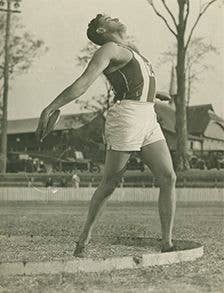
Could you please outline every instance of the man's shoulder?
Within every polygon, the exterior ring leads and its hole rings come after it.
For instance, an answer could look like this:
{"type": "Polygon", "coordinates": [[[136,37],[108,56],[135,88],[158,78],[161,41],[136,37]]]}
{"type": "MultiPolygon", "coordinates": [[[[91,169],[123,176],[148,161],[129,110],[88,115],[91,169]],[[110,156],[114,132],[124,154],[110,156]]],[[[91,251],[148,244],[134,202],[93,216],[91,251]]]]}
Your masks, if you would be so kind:
{"type": "Polygon", "coordinates": [[[110,58],[110,59],[117,60],[122,60],[128,58],[129,58],[130,52],[131,51],[126,48],[117,44],[116,42],[112,42],[112,41],[106,43],[99,48],[96,53],[97,54],[101,55],[101,54],[110,58]]]}
{"type": "Polygon", "coordinates": [[[112,42],[107,42],[98,49],[94,54],[93,58],[97,58],[96,59],[100,58],[100,59],[104,58],[109,59],[111,60],[116,58],[119,54],[116,43],[112,42]]]}
{"type": "Polygon", "coordinates": [[[108,42],[104,44],[96,51],[96,54],[100,53],[112,55],[116,54],[118,50],[118,45],[114,42],[108,42]]]}
{"type": "Polygon", "coordinates": [[[118,47],[117,43],[113,42],[114,41],[109,41],[111,42],[108,42],[102,45],[101,48],[109,49],[113,48],[111,49],[114,49],[118,47]]]}

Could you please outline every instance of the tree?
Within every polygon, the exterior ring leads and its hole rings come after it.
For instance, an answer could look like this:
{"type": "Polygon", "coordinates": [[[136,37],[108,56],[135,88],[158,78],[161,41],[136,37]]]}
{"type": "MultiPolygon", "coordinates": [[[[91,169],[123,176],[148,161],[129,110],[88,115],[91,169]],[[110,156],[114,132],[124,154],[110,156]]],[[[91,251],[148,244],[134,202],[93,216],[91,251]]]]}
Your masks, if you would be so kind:
{"type": "Polygon", "coordinates": [[[186,33],[186,29],[188,25],[190,12],[190,0],[177,0],[178,12],[177,19],[168,4],[166,0],[159,0],[162,6],[166,13],[165,15],[162,11],[155,6],[155,2],[152,0],[146,0],[150,5],[155,13],[164,23],[172,35],[175,37],[177,49],[176,65],[177,85],[177,97],[175,101],[176,111],[176,130],[177,138],[176,153],[174,165],[176,170],[184,170],[189,168],[189,164],[187,158],[187,132],[186,105],[185,88],[186,74],[185,70],[186,62],[186,57],[192,37],[199,22],[201,18],[212,4],[219,0],[211,0],[201,5],[200,6],[200,10],[197,16],[189,30],[188,34],[186,33]]]}
{"type": "Polygon", "coordinates": [[[31,34],[25,31],[23,26],[20,23],[18,17],[11,17],[12,9],[11,11],[10,1],[7,1],[6,15],[1,15],[0,22],[0,68],[0,101],[1,111],[0,115],[1,119],[1,143],[0,166],[0,173],[6,173],[7,149],[7,114],[8,92],[9,82],[10,78],[14,77],[16,73],[20,73],[26,71],[31,65],[33,60],[37,55],[40,51],[40,49],[47,49],[46,47],[44,48],[44,44],[42,40],[35,39],[31,34]]]}
{"type": "MultiPolygon", "coordinates": [[[[208,71],[214,67],[206,61],[209,54],[219,54],[218,49],[214,46],[206,41],[203,37],[198,37],[192,39],[189,45],[189,48],[186,54],[186,61],[185,68],[186,76],[185,85],[187,93],[186,96],[186,102],[187,108],[190,104],[190,100],[192,91],[195,87],[195,84],[199,81],[202,74],[205,70],[208,71]]],[[[169,63],[172,67],[174,63],[175,64],[177,56],[177,49],[175,45],[164,52],[162,52],[162,56],[159,61],[159,66],[164,65],[162,64],[169,63]]]]}
{"type": "MultiPolygon", "coordinates": [[[[42,53],[47,51],[48,49],[44,44],[43,40],[37,39],[30,33],[25,31],[25,27],[20,23],[19,17],[14,16],[11,22],[11,36],[9,44],[9,69],[10,79],[14,78],[16,74],[24,73],[29,69],[35,57],[42,53]]],[[[3,88],[2,81],[3,77],[4,61],[4,45],[5,17],[3,16],[0,20],[0,80],[1,84],[0,85],[0,96],[3,88]]]]}

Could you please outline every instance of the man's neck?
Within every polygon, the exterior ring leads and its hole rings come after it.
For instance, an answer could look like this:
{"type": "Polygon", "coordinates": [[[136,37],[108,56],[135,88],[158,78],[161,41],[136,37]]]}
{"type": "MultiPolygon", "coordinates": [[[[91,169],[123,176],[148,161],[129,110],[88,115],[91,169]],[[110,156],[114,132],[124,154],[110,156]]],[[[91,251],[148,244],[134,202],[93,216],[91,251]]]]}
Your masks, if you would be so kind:
{"type": "Polygon", "coordinates": [[[110,39],[110,40],[114,42],[122,45],[126,45],[126,46],[128,45],[128,41],[127,36],[125,33],[118,33],[114,34],[111,34],[110,39]]]}

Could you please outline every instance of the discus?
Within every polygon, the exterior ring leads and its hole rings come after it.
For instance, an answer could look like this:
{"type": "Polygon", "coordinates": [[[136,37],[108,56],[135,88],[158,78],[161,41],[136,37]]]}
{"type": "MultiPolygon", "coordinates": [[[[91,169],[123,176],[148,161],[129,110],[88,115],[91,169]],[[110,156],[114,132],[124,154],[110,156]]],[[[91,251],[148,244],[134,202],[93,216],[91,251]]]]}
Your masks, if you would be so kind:
{"type": "Polygon", "coordinates": [[[60,110],[58,110],[60,109],[56,110],[49,116],[46,128],[44,129],[46,130],[43,130],[42,136],[40,140],[42,142],[50,133],[54,129],[60,118],[60,110]]]}

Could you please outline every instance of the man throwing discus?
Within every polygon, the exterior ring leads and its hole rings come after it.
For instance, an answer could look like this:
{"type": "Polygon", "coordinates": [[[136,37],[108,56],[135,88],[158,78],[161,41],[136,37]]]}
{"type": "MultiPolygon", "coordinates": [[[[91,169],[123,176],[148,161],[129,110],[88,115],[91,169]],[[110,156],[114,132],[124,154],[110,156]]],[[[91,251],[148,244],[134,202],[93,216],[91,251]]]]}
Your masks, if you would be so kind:
{"type": "Polygon", "coordinates": [[[105,136],[107,148],[106,154],[104,174],[102,179],[91,200],[86,221],[73,254],[78,257],[83,256],[84,250],[90,239],[93,227],[103,210],[104,205],[118,184],[125,170],[126,165],[132,151],[140,151],[144,162],[151,170],[159,183],[160,190],[158,203],[161,226],[161,232],[162,236],[161,247],[162,252],[172,251],[174,248],[172,241],[172,232],[176,205],[175,186],[176,179],[170,154],[165,138],[158,123],[154,107],[156,100],[156,96],[161,99],[167,99],[170,97],[156,91],[156,80],[151,63],[134,48],[128,44],[126,30],[126,26],[120,22],[118,18],[113,18],[103,14],[99,14],[88,24],[87,34],[88,38],[94,43],[100,46],[92,58],[82,75],[69,86],[62,91],[43,111],[40,118],[37,134],[40,137],[40,130],[46,127],[48,122],[49,117],[53,112],[84,94],[91,84],[96,80],[99,75],[103,73],[111,84],[115,93],[114,104],[110,107],[106,116],[105,131],[105,136]]]}

